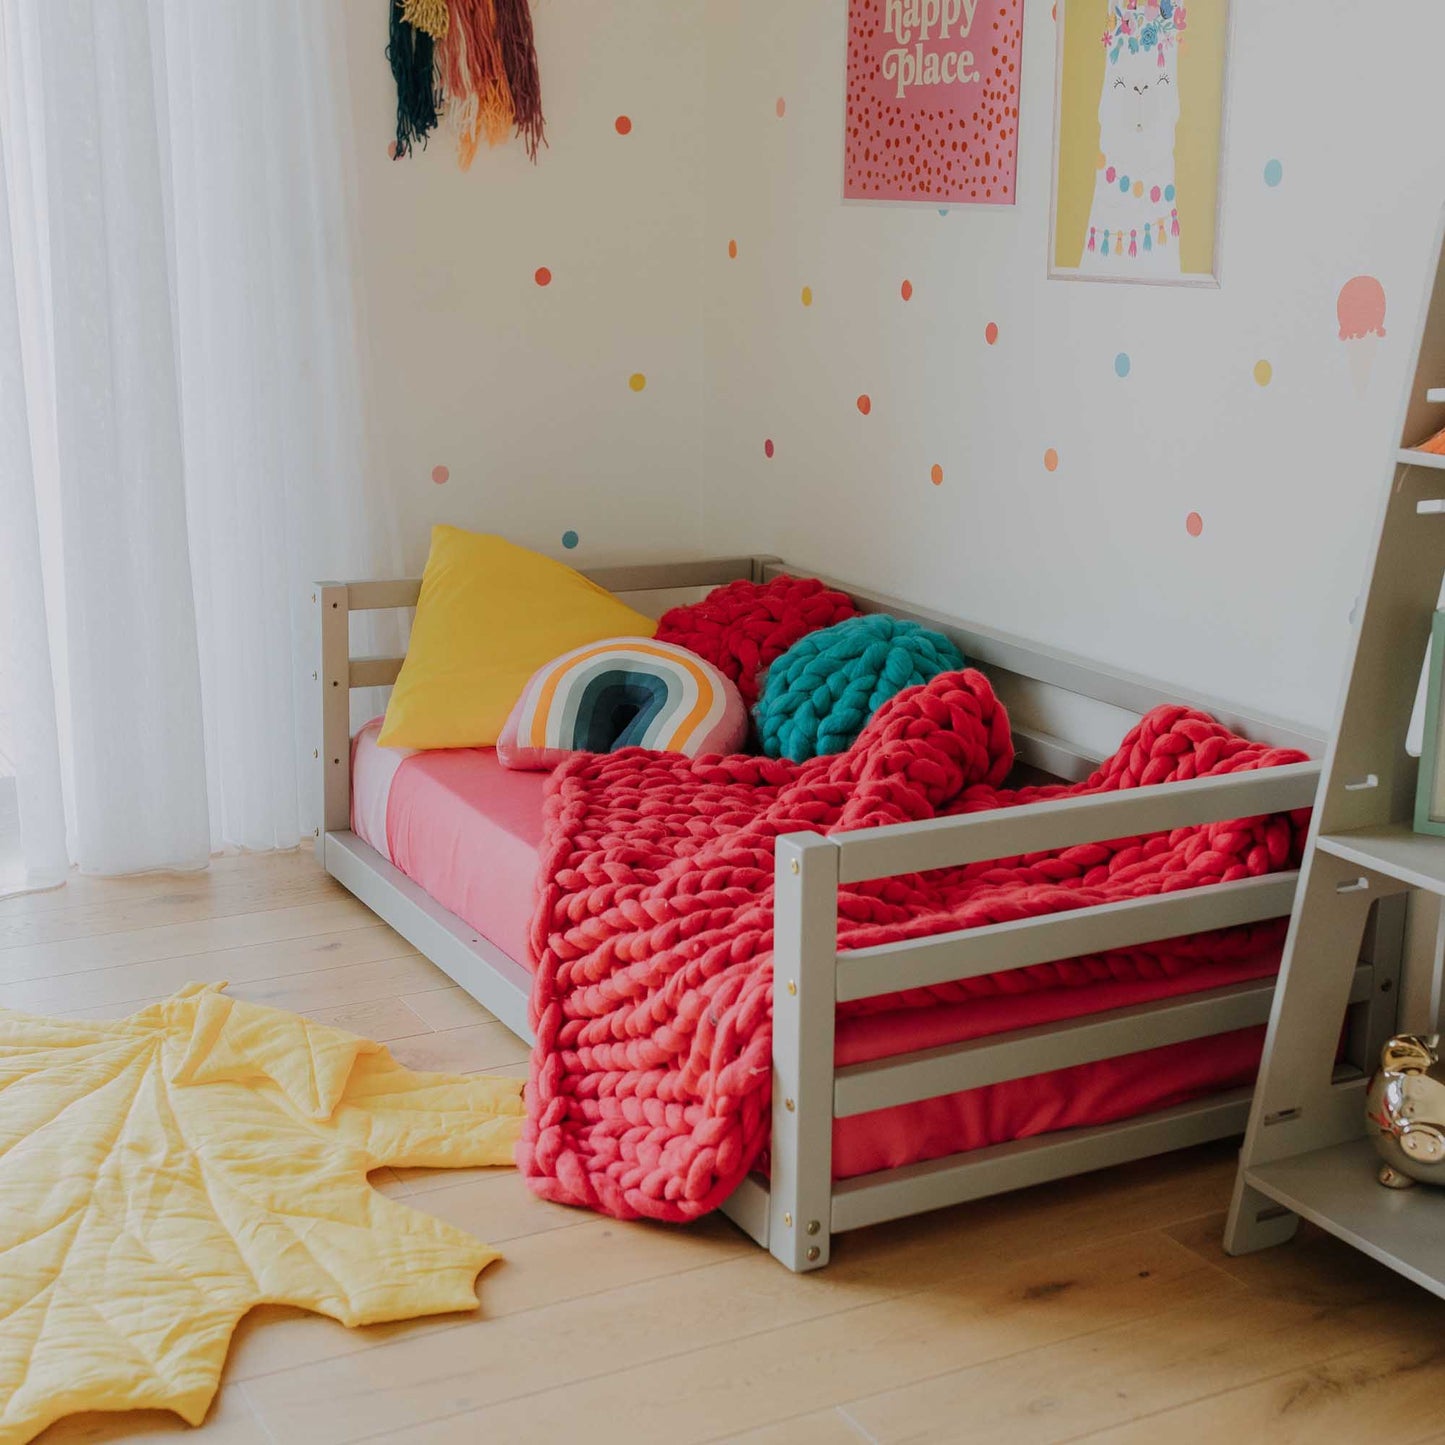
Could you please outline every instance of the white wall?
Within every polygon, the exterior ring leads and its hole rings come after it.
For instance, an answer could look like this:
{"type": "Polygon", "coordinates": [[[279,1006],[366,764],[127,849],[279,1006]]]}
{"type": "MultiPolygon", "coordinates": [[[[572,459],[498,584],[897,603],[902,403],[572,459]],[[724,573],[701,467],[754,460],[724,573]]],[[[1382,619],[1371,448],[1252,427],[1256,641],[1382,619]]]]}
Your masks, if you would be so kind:
{"type": "Polygon", "coordinates": [[[1321,728],[1329,722],[1445,183],[1437,57],[1445,43],[1445,5],[1399,0],[1366,26],[1358,0],[1275,6],[1236,0],[1221,291],[1206,292],[1046,281],[1056,31],[1045,0],[1026,0],[1018,207],[972,211],[841,204],[845,0],[646,0],[534,6],[551,146],[534,169],[514,143],[459,172],[443,136],[409,162],[388,159],[394,100],[385,51],[386,0],[346,0],[378,451],[396,490],[407,567],[419,567],[433,520],[493,530],[572,561],[741,549],[767,551],[1099,659],[1321,728]],[[1387,330],[1368,391],[1357,395],[1333,310],[1340,284],[1358,272],[1379,276],[1389,295],[1387,330]],[[1251,375],[1261,357],[1274,366],[1268,388],[1251,375]],[[1284,166],[1279,187],[1263,183],[1268,159],[1284,166]],[[1133,363],[1125,381],[1112,368],[1121,350],[1133,363]]]}
{"type": "Polygon", "coordinates": [[[539,0],[533,6],[550,145],[534,169],[518,142],[481,154],[463,175],[443,134],[407,160],[390,160],[396,94],[386,61],[389,0],[346,0],[345,15],[370,361],[375,443],[396,491],[406,566],[420,570],[430,524],[439,520],[495,532],[574,562],[697,548],[702,347],[699,265],[702,220],[703,16],[701,0],[634,0],[608,5],[539,0]],[[634,125],[624,138],[613,124],[624,113],[634,125]],[[545,289],[533,280],[542,265],[554,275],[545,289]],[[634,372],[647,376],[645,391],[629,388],[634,372]],[[450,470],[444,485],[431,480],[437,466],[450,470]],[[574,551],[562,545],[569,530],[580,539],[574,551]]]}
{"type": "Polygon", "coordinates": [[[1120,287],[1045,280],[1056,43],[1049,3],[1026,0],[1018,207],[971,211],[841,204],[845,0],[711,0],[707,8],[705,535],[714,546],[758,548],[1102,660],[1320,727],[1328,724],[1406,372],[1445,180],[1438,56],[1445,47],[1445,5],[1406,0],[1379,11],[1351,0],[1280,6],[1236,0],[1220,291],[1120,287]],[[1367,392],[1357,395],[1334,315],[1339,286],[1358,272],[1378,276],[1389,295],[1387,330],[1367,392]],[[1281,185],[1263,183],[1268,159],[1283,164],[1281,185]],[[1252,378],[1257,359],[1274,366],[1267,388],[1252,378]],[[1127,380],[1114,375],[1118,352],[1133,362],[1127,380]],[[1204,520],[1198,538],[1185,529],[1189,512],[1204,520]],[[1058,450],[1058,471],[1044,470],[1045,449],[1058,450]],[[866,391],[873,411],[861,417],[854,399],[866,391]]]}

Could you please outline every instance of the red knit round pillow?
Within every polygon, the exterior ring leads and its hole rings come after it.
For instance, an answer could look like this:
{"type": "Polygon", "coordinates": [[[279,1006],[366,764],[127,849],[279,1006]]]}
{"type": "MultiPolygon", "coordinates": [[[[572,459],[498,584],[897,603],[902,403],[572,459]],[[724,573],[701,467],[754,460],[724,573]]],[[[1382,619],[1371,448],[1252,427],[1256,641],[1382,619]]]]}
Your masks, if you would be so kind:
{"type": "Polygon", "coordinates": [[[735,682],[749,708],[758,700],[761,672],[804,635],[858,615],[858,610],[845,594],[826,588],[820,580],[781,576],[763,585],[742,580],[717,588],[699,603],[673,608],[663,615],[656,633],[657,640],[683,646],[707,660],[735,682]]]}

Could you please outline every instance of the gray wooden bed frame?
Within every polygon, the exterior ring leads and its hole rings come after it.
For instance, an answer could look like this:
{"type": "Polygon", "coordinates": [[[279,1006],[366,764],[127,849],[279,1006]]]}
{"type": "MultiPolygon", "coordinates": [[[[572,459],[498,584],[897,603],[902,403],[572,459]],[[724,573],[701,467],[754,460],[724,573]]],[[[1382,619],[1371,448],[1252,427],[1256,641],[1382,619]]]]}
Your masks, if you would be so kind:
{"type": "MultiPolygon", "coordinates": [[[[1274,979],[1254,981],[841,1068],[833,1062],[837,1003],[1290,914],[1298,875],[1290,872],[856,950],[837,947],[836,894],[840,884],[1313,805],[1319,777],[1318,761],[1289,766],[972,815],[817,836],[797,833],[778,840],[776,863],[771,1177],[749,1176],[723,1207],[730,1218],[792,1271],[825,1266],[833,1234],[1242,1132],[1252,1091],[1232,1090],[1112,1124],[1061,1131],[835,1182],[831,1175],[834,1119],[1266,1023],[1274,979]]],[[[350,690],[394,683],[402,659],[351,655],[350,614],[415,606],[421,583],[410,580],[319,584],[323,817],[317,844],[325,869],[523,1039],[533,1040],[527,1017],[531,972],[442,906],[350,830],[350,690]]],[[[971,663],[987,673],[1010,710],[1019,761],[1061,779],[1082,779],[1143,712],[1165,701],[1199,707],[1250,738],[1319,755],[1321,740],[1278,720],[1243,714],[1228,706],[827,578],[865,609],[915,618],[952,636],[971,663]]],[[[1363,1070],[1393,1029],[1404,925],[1402,909],[1381,905],[1368,931],[1352,989],[1345,1072],[1363,1070]]],[[[738,580],[817,574],[770,557],[589,568],[585,575],[648,611],[648,600],[738,580]]]]}

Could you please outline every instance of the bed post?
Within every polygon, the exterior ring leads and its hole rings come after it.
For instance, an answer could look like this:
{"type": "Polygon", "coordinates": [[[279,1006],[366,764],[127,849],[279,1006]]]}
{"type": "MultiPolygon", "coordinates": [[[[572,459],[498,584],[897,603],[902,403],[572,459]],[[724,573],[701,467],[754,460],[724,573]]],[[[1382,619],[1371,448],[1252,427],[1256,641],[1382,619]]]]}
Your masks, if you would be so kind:
{"type": "Polygon", "coordinates": [[[792,1271],[808,1271],[826,1266],[830,1254],[839,851],[834,843],[816,834],[795,834],[778,839],[776,850],[776,899],[773,974],[772,1117],[769,1250],[792,1271]]]}
{"type": "Polygon", "coordinates": [[[325,834],[350,828],[350,650],[348,588],[345,584],[322,582],[314,585],[313,596],[320,613],[321,658],[318,678],[322,732],[319,754],[321,789],[321,816],[317,840],[318,854],[324,863],[325,834]]]}

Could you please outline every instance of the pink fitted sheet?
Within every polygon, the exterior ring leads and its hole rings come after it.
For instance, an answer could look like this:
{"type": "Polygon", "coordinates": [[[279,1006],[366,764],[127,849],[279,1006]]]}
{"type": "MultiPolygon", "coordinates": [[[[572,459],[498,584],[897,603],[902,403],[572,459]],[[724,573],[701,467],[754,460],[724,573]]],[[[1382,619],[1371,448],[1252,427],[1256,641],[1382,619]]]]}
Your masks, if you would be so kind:
{"type": "MultiPolygon", "coordinates": [[[[378,719],[361,730],[353,745],[352,829],[441,904],[529,969],[533,966],[529,938],[542,834],[546,773],[505,770],[491,748],[411,752],[377,747],[378,719]]],[[[834,1176],[844,1178],[1057,1130],[1111,1122],[1252,1082],[1265,1036],[1263,1026],[1011,1081],[836,1121],[834,1132],[834,1176]]],[[[1180,978],[1111,982],[839,1018],[835,1060],[841,1066],[1201,991],[1271,974],[1278,968],[1277,949],[1243,961],[1200,968],[1180,978]]]]}

